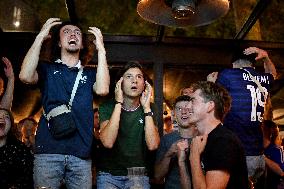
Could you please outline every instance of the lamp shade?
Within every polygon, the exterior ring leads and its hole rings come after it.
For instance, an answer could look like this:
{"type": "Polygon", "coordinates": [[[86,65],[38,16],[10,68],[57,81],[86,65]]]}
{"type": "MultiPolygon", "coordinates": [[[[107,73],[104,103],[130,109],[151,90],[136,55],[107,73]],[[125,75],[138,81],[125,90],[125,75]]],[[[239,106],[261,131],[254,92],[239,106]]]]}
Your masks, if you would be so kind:
{"type": "Polygon", "coordinates": [[[228,12],[229,8],[229,0],[194,0],[195,4],[195,8],[190,15],[188,15],[184,18],[177,18],[173,12],[172,4],[175,3],[173,7],[177,7],[175,1],[173,0],[169,2],[169,0],[140,0],[137,5],[137,11],[140,16],[144,19],[150,22],[161,25],[173,27],[199,26],[211,24],[210,23],[223,16],[228,12]]]}

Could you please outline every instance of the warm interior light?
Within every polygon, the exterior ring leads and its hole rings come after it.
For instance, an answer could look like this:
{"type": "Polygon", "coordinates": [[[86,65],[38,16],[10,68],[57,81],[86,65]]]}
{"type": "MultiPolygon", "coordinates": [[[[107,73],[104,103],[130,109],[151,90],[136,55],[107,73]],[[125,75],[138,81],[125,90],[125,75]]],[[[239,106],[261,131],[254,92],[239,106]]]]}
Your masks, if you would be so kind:
{"type": "Polygon", "coordinates": [[[14,22],[15,27],[19,27],[20,26],[20,22],[19,21],[15,21],[17,22],[14,22]]]}
{"type": "Polygon", "coordinates": [[[14,8],[13,19],[13,23],[16,28],[20,26],[21,14],[21,8],[19,8],[15,6],[14,8]]]}

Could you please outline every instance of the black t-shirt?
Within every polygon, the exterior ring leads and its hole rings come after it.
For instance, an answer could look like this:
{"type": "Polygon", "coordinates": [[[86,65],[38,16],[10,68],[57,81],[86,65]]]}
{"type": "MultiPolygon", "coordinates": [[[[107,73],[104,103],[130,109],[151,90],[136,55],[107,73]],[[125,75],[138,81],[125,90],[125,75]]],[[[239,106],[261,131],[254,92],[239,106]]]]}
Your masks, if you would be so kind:
{"type": "Polygon", "coordinates": [[[202,155],[201,159],[204,166],[204,171],[206,172],[212,170],[222,170],[230,173],[230,177],[229,182],[227,186],[228,189],[248,189],[248,178],[246,162],[244,150],[238,138],[232,132],[221,125],[219,125],[213,130],[209,133],[206,146],[202,155]]]}

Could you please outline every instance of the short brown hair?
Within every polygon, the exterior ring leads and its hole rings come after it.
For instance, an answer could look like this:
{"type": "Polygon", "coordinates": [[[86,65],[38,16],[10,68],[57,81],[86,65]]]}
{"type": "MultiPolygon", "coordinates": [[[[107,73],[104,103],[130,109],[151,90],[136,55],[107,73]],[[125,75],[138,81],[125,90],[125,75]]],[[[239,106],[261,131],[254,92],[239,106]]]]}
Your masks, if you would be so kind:
{"type": "Polygon", "coordinates": [[[215,103],[215,117],[220,120],[223,121],[225,116],[229,111],[231,107],[231,97],[226,89],[215,83],[207,81],[200,81],[191,85],[192,88],[194,92],[199,89],[201,90],[201,91],[200,95],[204,98],[205,102],[212,101],[215,103]]]}

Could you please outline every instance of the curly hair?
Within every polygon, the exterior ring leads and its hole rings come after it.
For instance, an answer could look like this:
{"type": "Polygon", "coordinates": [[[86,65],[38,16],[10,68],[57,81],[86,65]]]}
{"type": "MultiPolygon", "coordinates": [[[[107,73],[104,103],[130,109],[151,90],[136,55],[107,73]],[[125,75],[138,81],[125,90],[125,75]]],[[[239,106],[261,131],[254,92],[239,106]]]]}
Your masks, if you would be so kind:
{"type": "MultiPolygon", "coordinates": [[[[50,60],[54,61],[59,58],[60,58],[61,54],[61,49],[58,44],[59,44],[60,38],[60,31],[64,26],[68,25],[72,25],[77,27],[81,30],[83,29],[77,24],[70,21],[65,21],[58,25],[54,26],[51,30],[51,43],[52,55],[52,59],[50,60]]],[[[86,38],[87,40],[86,34],[82,33],[82,37],[83,49],[80,50],[80,60],[84,60],[84,58],[87,54],[89,50],[88,47],[87,42],[86,38]]],[[[83,65],[87,63],[88,62],[82,61],[82,63],[83,65]]]]}

